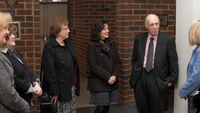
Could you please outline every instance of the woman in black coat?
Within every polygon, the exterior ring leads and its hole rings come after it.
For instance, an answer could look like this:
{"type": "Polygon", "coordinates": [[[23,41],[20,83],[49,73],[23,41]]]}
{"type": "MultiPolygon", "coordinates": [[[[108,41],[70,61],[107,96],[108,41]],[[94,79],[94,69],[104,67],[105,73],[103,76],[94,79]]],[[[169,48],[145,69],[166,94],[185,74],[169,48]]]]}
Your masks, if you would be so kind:
{"type": "Polygon", "coordinates": [[[42,65],[44,73],[43,89],[45,93],[46,92],[48,91],[52,97],[52,101],[57,104],[58,109],[58,113],[75,113],[76,111],[75,98],[75,94],[79,96],[79,71],[76,59],[74,53],[74,47],[72,43],[70,43],[68,39],[70,30],[69,29],[68,25],[69,25],[67,20],[61,17],[57,17],[53,22],[50,27],[50,37],[49,41],[45,44],[42,56],[42,65]]]}
{"type": "Polygon", "coordinates": [[[6,37],[6,42],[4,45],[4,49],[3,47],[2,51],[8,59],[9,59],[13,66],[15,75],[17,75],[14,77],[16,89],[20,96],[24,99],[29,103],[29,106],[32,106],[32,96],[40,96],[42,93],[42,91],[39,84],[36,81],[35,75],[32,72],[29,66],[28,66],[23,58],[22,54],[15,48],[16,43],[15,42],[15,38],[14,34],[16,31],[17,30],[15,26],[11,24],[9,24],[8,27],[9,32],[10,32],[6,37]]]}
{"type": "Polygon", "coordinates": [[[91,41],[88,47],[87,54],[88,62],[90,70],[90,75],[88,81],[88,85],[87,89],[90,90],[90,104],[92,104],[96,105],[96,109],[95,109],[94,113],[108,113],[109,111],[109,106],[111,102],[117,102],[118,100],[118,80],[117,78],[119,74],[121,62],[120,64],[120,58],[119,58],[115,44],[109,39],[109,34],[108,23],[105,21],[101,20],[96,23],[92,29],[91,34],[91,41]]]}

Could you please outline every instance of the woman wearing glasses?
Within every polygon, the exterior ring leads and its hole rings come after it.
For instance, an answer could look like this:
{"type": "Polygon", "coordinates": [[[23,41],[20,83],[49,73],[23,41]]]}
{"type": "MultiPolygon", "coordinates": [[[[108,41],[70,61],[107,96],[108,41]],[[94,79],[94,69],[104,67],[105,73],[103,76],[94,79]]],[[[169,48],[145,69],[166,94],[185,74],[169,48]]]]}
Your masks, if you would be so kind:
{"type": "Polygon", "coordinates": [[[69,42],[69,38],[68,40],[70,30],[69,29],[69,24],[67,20],[61,17],[57,17],[53,22],[50,27],[50,37],[49,41],[45,44],[42,56],[42,65],[44,73],[43,90],[44,92],[48,91],[52,97],[52,102],[57,103],[58,111],[57,113],[76,113],[75,96],[76,95],[74,94],[79,95],[79,72],[77,62],[74,53],[74,48],[73,44],[69,42]]]}

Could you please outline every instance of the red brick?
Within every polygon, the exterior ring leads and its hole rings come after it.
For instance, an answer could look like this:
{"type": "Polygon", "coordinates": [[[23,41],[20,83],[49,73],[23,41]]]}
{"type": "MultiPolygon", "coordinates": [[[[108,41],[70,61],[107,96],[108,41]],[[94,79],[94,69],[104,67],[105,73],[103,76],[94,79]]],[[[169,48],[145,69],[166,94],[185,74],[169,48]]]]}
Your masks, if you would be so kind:
{"type": "Polygon", "coordinates": [[[17,15],[31,15],[32,14],[32,10],[17,10],[17,15]]]}
{"type": "Polygon", "coordinates": [[[177,0],[162,0],[162,4],[175,4],[175,1],[177,0]]]}

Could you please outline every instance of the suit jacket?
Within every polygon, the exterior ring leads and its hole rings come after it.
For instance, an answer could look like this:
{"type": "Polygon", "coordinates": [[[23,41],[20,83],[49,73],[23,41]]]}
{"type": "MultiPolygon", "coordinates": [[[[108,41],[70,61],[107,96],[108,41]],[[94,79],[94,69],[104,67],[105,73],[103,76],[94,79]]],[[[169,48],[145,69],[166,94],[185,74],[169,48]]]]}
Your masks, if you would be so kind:
{"type": "Polygon", "coordinates": [[[111,91],[117,89],[118,89],[118,81],[116,78],[116,81],[114,84],[110,85],[108,82],[109,78],[113,75],[117,78],[118,78],[121,64],[120,59],[118,55],[116,47],[114,43],[108,39],[107,38],[107,42],[109,46],[109,51],[103,46],[102,46],[101,42],[90,42],[87,52],[87,60],[89,65],[90,71],[90,76],[89,76],[87,89],[91,91],[111,91]]]}
{"type": "Polygon", "coordinates": [[[42,87],[44,92],[49,91],[50,91],[51,95],[56,96],[54,95],[59,95],[58,98],[61,102],[67,102],[72,100],[72,96],[71,87],[74,85],[76,87],[75,91],[76,95],[79,95],[80,86],[79,81],[79,70],[78,66],[77,61],[74,54],[74,48],[73,44],[69,42],[69,39],[66,39],[65,42],[65,47],[60,45],[55,39],[54,37],[51,37],[49,41],[49,42],[46,43],[43,50],[42,59],[42,66],[44,74],[43,85],[42,87]]]}
{"type": "MultiPolygon", "coordinates": [[[[178,60],[175,43],[174,39],[172,36],[159,32],[158,36],[156,49],[155,51],[154,64],[154,68],[155,82],[156,82],[161,94],[163,94],[169,82],[175,84],[177,80],[179,68],[178,67],[178,60]]],[[[130,79],[130,83],[131,87],[135,87],[134,86],[140,76],[141,71],[143,67],[144,58],[145,52],[146,41],[147,39],[148,33],[142,33],[144,34],[140,34],[135,37],[133,53],[132,58],[132,73],[130,79]]]]}
{"type": "Polygon", "coordinates": [[[187,80],[180,89],[179,92],[180,96],[183,97],[190,96],[194,96],[195,92],[199,89],[200,85],[200,46],[197,46],[193,51],[190,61],[188,64],[187,69],[187,80]]]}
{"type": "Polygon", "coordinates": [[[14,87],[14,80],[13,78],[14,74],[12,65],[9,60],[5,57],[5,55],[0,52],[0,113],[27,113],[29,106],[27,102],[22,98],[21,98],[17,92],[14,87]]]}
{"type": "Polygon", "coordinates": [[[30,92],[27,94],[26,94],[29,89],[31,84],[33,84],[33,81],[36,81],[35,75],[32,72],[29,66],[28,66],[23,58],[21,53],[16,49],[14,49],[14,51],[17,56],[22,62],[22,63],[12,55],[11,56],[8,52],[4,53],[8,59],[9,59],[13,66],[15,75],[17,76],[14,77],[16,89],[22,98],[26,100],[29,104],[31,107],[31,104],[32,92],[30,92]]]}

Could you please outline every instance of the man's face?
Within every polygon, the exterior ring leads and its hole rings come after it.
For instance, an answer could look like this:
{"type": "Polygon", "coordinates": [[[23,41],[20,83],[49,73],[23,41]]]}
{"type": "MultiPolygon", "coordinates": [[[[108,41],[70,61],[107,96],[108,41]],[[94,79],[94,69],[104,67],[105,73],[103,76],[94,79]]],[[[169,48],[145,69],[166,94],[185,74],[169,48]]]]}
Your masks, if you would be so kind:
{"type": "Polygon", "coordinates": [[[153,36],[158,34],[159,30],[160,23],[158,17],[154,15],[149,15],[149,17],[147,17],[147,23],[145,23],[145,26],[148,30],[149,34],[151,34],[153,36]]]}

